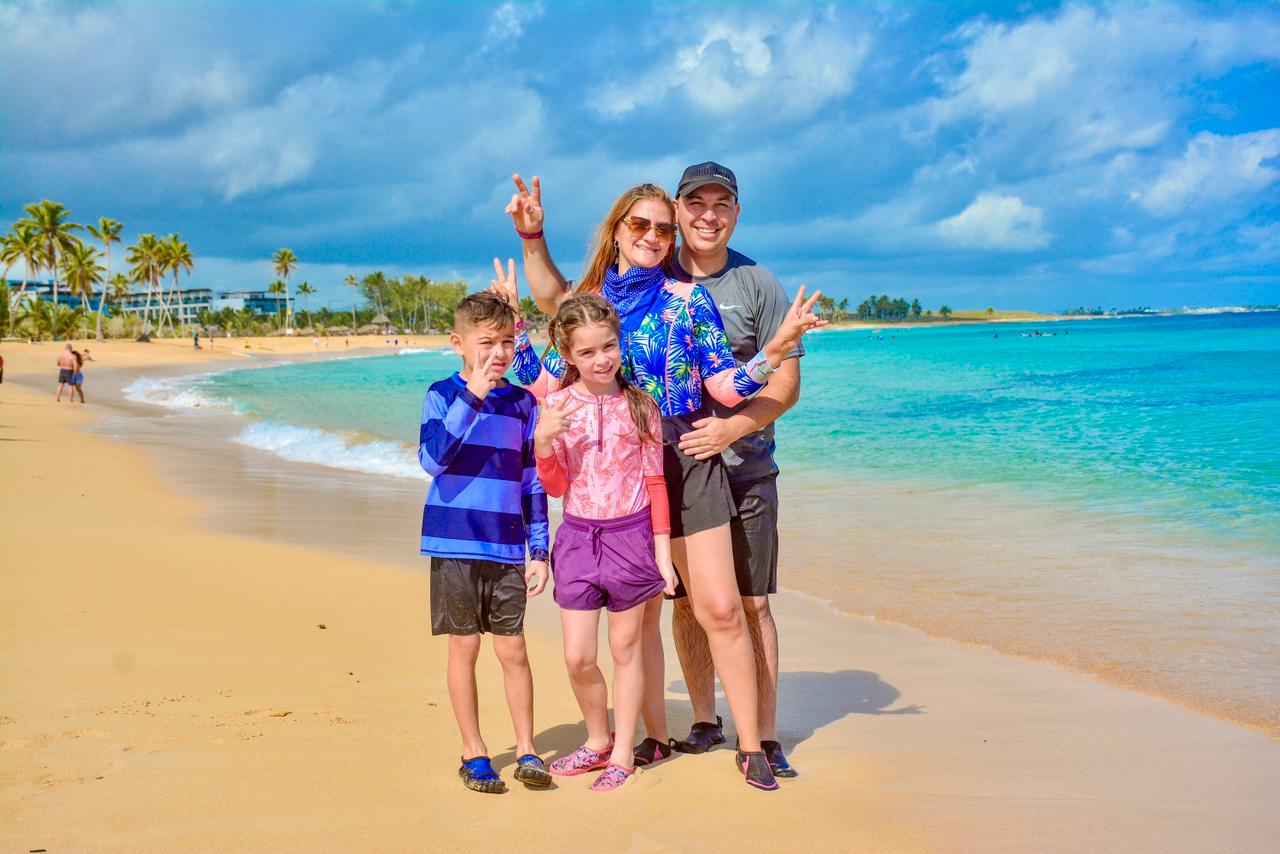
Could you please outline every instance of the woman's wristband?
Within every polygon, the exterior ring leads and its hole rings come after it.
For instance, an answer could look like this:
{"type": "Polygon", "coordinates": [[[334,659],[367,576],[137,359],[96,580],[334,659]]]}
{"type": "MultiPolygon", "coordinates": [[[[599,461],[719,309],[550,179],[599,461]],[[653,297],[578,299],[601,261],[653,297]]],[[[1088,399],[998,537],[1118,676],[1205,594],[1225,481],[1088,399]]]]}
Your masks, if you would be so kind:
{"type": "Polygon", "coordinates": [[[767,383],[769,379],[777,370],[770,363],[764,350],[758,353],[744,366],[748,375],[755,382],[763,385],[767,383]]]}
{"type": "Polygon", "coordinates": [[[536,232],[528,233],[523,232],[518,229],[516,229],[517,234],[523,239],[528,240],[540,239],[544,236],[544,232],[541,229],[536,232]]]}

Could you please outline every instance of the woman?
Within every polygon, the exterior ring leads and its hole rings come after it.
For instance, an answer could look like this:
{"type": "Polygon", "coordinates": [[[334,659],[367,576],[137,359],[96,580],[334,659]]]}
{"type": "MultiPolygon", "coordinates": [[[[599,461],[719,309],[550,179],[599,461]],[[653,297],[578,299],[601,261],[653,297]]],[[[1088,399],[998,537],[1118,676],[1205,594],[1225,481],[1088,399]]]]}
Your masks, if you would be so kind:
{"type": "MultiPolygon", "coordinates": [[[[723,463],[719,456],[700,461],[678,451],[678,438],[703,416],[703,389],[718,401],[731,406],[760,390],[805,332],[823,323],[811,312],[821,292],[804,302],[802,288],[778,333],[754,359],[739,367],[733,359],[715,303],[701,286],[679,283],[665,275],[676,235],[674,204],[664,190],[649,183],[630,189],[619,198],[597,232],[595,249],[576,291],[600,293],[614,305],[621,317],[625,379],[652,395],[663,415],[664,471],[671,509],[672,553],[692,602],[694,613],[703,628],[739,734],[738,766],[751,785],[766,790],[778,787],[759,744],[754,656],[735,578],[729,524],[735,509],[723,463]]],[[[664,671],[658,627],[663,598],[656,597],[646,604],[644,660],[646,690],[645,721],[651,762],[671,754],[662,702],[664,671]]],[[[556,351],[548,350],[540,364],[525,338],[516,356],[516,376],[540,397],[555,387],[564,367],[556,351]]],[[[517,305],[513,264],[506,275],[496,261],[496,287],[517,305]]]]}

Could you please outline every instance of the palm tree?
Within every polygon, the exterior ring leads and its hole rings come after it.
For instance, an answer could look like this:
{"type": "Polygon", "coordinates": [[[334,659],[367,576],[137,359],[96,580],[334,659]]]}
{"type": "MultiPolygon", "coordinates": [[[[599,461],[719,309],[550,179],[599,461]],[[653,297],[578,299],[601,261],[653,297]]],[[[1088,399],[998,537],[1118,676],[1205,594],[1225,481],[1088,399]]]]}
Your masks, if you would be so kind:
{"type": "Polygon", "coordinates": [[[948,305],[943,305],[938,309],[938,314],[943,317],[946,318],[950,317],[952,313],[952,309],[948,305]]]}
{"type": "MultiPolygon", "coordinates": [[[[173,277],[173,287],[171,293],[178,301],[179,320],[182,320],[181,300],[179,286],[179,272],[190,273],[193,267],[194,259],[187,242],[182,241],[179,234],[174,233],[160,243],[160,255],[163,272],[171,272],[173,277]]],[[[172,317],[169,325],[173,327],[172,317]]]]}
{"type": "MultiPolygon", "coordinates": [[[[277,280],[271,283],[266,290],[276,296],[277,308],[277,314],[280,315],[280,296],[287,293],[287,287],[283,281],[277,280]]],[[[282,322],[283,325],[283,317],[282,322]]]]}
{"type": "Polygon", "coordinates": [[[25,292],[30,279],[43,262],[43,251],[40,235],[26,221],[20,221],[14,224],[11,235],[6,235],[3,250],[6,263],[11,252],[15,261],[22,260],[24,267],[24,272],[22,284],[19,294],[11,304],[10,323],[9,334],[13,335],[16,321],[15,310],[23,303],[25,292]]]}
{"type": "Polygon", "coordinates": [[[296,292],[304,297],[304,310],[308,317],[308,325],[312,325],[311,322],[308,297],[317,291],[305,281],[297,287],[296,292]]]}
{"type": "MultiPolygon", "coordinates": [[[[344,283],[359,292],[360,284],[354,274],[348,274],[344,283]]],[[[352,330],[354,331],[358,327],[357,308],[355,300],[353,295],[353,319],[352,330]]]]}
{"type": "MultiPolygon", "coordinates": [[[[86,228],[92,236],[104,244],[106,256],[105,272],[107,277],[111,278],[111,243],[116,242],[121,242],[120,233],[122,229],[122,223],[107,217],[101,217],[97,226],[90,225],[86,228]]],[[[105,301],[105,293],[103,298],[99,303],[96,320],[96,340],[103,341],[102,323],[103,305],[105,301]]]]}
{"type": "Polygon", "coordinates": [[[146,301],[143,313],[143,330],[139,340],[149,340],[151,303],[154,289],[156,288],[163,270],[160,243],[154,234],[141,234],[135,245],[127,250],[126,260],[131,266],[130,277],[133,281],[146,286],[146,301]]]}
{"type": "Polygon", "coordinates": [[[114,305],[118,305],[128,298],[132,289],[132,283],[123,273],[117,272],[108,280],[107,285],[108,289],[104,294],[104,300],[108,300],[114,305]]]}
{"type": "Polygon", "coordinates": [[[298,267],[298,260],[292,251],[287,248],[281,248],[272,256],[273,270],[283,281],[285,301],[285,318],[287,323],[290,313],[288,287],[289,274],[298,267]]]}
{"type": "Polygon", "coordinates": [[[94,292],[94,286],[104,282],[104,268],[99,262],[98,251],[93,247],[78,241],[65,251],[61,264],[69,294],[80,297],[82,307],[87,305],[94,292]]]}
{"type": "Polygon", "coordinates": [[[61,204],[45,199],[38,203],[27,204],[23,207],[28,216],[25,220],[40,236],[44,264],[51,272],[53,288],[53,301],[56,305],[58,298],[58,272],[61,256],[64,252],[80,240],[71,232],[83,229],[80,225],[65,221],[70,212],[61,204]]]}

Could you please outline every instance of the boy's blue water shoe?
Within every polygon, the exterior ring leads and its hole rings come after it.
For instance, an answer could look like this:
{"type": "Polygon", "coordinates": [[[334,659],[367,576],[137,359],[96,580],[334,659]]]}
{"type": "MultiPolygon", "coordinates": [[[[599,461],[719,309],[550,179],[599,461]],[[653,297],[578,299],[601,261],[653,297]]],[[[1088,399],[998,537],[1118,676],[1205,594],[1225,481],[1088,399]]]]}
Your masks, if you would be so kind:
{"type": "Polygon", "coordinates": [[[458,773],[467,789],[483,793],[499,794],[506,792],[506,786],[492,766],[489,756],[481,756],[470,759],[463,759],[458,773]]]}
{"type": "Polygon", "coordinates": [[[527,754],[518,758],[514,776],[516,780],[531,788],[544,788],[550,786],[554,780],[541,759],[536,754],[527,754]]]}

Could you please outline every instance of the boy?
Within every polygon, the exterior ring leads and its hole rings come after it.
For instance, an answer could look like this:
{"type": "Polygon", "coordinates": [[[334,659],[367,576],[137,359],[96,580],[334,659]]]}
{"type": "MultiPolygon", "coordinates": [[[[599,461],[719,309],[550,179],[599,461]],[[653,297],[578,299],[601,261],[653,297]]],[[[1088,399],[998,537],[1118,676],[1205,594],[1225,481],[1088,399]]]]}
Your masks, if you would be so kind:
{"type": "Polygon", "coordinates": [[[493,634],[493,648],[503,670],[505,690],[516,734],[517,764],[514,777],[528,786],[549,786],[552,777],[533,748],[533,699],[532,678],[522,631],[527,598],[540,594],[548,581],[548,529],[546,496],[536,473],[533,438],[538,413],[534,395],[502,379],[514,357],[516,316],[502,298],[488,292],[469,295],[456,308],[450,344],[463,361],[462,371],[433,384],[426,395],[420,432],[419,461],[433,479],[422,518],[421,554],[431,557],[432,635],[449,634],[447,685],[462,739],[462,764],[458,772],[469,790],[499,794],[507,788],[492,766],[479,730],[475,669],[482,633],[493,634]],[[527,571],[523,571],[527,542],[530,561],[527,571]]]}

